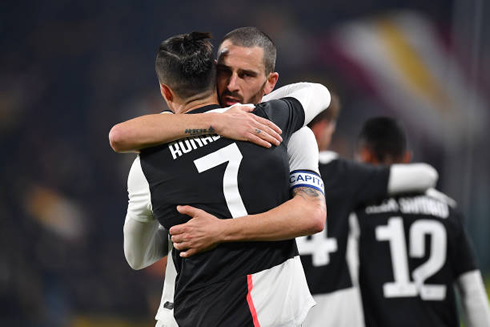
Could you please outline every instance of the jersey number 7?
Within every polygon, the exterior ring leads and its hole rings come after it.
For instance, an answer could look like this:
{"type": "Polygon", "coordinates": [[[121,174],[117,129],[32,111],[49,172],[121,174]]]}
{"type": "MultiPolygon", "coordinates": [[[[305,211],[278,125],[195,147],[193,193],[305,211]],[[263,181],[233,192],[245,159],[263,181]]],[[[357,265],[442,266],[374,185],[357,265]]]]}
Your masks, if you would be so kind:
{"type": "Polygon", "coordinates": [[[244,216],[248,214],[240,194],[238,186],[238,173],[240,164],[243,156],[235,142],[229,145],[207,155],[193,161],[199,173],[203,172],[227,162],[223,178],[223,193],[229,210],[233,218],[244,216]]]}

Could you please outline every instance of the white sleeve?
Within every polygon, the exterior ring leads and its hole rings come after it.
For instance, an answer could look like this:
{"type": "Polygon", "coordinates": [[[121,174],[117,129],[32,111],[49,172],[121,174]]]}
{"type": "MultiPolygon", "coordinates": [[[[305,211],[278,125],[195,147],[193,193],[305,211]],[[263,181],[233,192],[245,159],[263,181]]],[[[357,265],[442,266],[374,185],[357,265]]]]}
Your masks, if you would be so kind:
{"type": "Polygon", "coordinates": [[[305,113],[305,120],[304,125],[308,124],[313,118],[321,112],[329,107],[331,100],[331,95],[327,88],[321,84],[302,82],[287,85],[282,87],[263,97],[263,102],[286,97],[292,97],[296,99],[301,103],[305,113]]]}
{"type": "Polygon", "coordinates": [[[391,195],[409,192],[423,192],[430,188],[435,187],[438,179],[438,172],[431,166],[424,163],[419,163],[415,164],[395,164],[391,166],[388,184],[388,194],[391,195]]]}
{"type": "Polygon", "coordinates": [[[310,170],[319,174],[319,162],[318,155],[319,157],[318,146],[315,137],[311,129],[307,127],[304,127],[292,134],[287,147],[290,171],[299,170],[310,170]]]}
{"type": "Polygon", "coordinates": [[[490,327],[490,310],[485,288],[481,274],[479,270],[475,270],[462,274],[457,281],[457,287],[460,295],[462,307],[466,318],[465,325],[469,327],[490,327]]]}
{"type": "Polygon", "coordinates": [[[125,222],[123,229],[124,235],[124,251],[127,262],[134,269],[141,269],[150,265],[164,257],[168,252],[168,233],[153,216],[151,204],[150,191],[148,182],[142,170],[139,155],[133,163],[128,178],[128,193],[129,199],[127,212],[125,222]]]}
{"type": "Polygon", "coordinates": [[[318,146],[313,132],[307,127],[303,127],[292,135],[289,141],[287,149],[289,159],[290,175],[290,188],[292,189],[296,187],[311,187],[321,191],[324,195],[324,185],[319,173],[319,159],[318,146]]]}

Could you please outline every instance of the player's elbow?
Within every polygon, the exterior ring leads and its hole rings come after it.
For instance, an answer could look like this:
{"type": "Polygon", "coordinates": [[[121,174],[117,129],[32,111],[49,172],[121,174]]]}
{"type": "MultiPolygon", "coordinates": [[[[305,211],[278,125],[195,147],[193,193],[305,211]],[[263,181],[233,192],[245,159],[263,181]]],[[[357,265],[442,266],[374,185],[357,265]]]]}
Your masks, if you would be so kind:
{"type": "Polygon", "coordinates": [[[141,262],[130,256],[126,256],[126,259],[130,267],[134,270],[140,270],[144,268],[144,267],[141,262]]]}
{"type": "Polygon", "coordinates": [[[317,83],[316,86],[316,87],[320,96],[320,98],[323,103],[321,107],[322,107],[322,110],[329,107],[332,99],[331,96],[331,94],[327,87],[321,84],[317,83]]]}
{"type": "Polygon", "coordinates": [[[147,267],[144,263],[144,259],[143,261],[141,257],[136,254],[130,249],[125,244],[124,251],[125,257],[128,264],[133,270],[140,270],[147,267]]]}
{"type": "Polygon", "coordinates": [[[127,262],[132,269],[137,270],[142,269],[146,267],[145,262],[145,256],[140,249],[142,247],[138,245],[139,241],[135,240],[128,226],[125,224],[123,228],[124,236],[124,254],[127,262]]]}
{"type": "Polygon", "coordinates": [[[124,134],[125,134],[122,127],[119,124],[112,127],[109,133],[109,139],[110,145],[115,152],[123,152],[127,150],[124,146],[124,134]]]}
{"type": "Polygon", "coordinates": [[[435,187],[435,186],[437,183],[439,176],[437,170],[429,164],[422,163],[419,165],[422,165],[424,169],[426,175],[424,179],[428,181],[432,184],[428,186],[430,187],[435,187]]]}

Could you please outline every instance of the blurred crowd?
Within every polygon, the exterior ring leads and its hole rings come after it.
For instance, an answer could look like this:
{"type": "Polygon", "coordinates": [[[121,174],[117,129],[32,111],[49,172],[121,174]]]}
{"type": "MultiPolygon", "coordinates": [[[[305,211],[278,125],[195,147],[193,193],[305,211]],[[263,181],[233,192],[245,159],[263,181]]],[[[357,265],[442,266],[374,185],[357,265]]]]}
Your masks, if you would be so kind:
{"type": "MultiPolygon", "coordinates": [[[[389,1],[313,1],[306,6],[300,3],[286,5],[277,0],[264,6],[258,1],[228,2],[218,1],[189,3],[116,1],[67,3],[59,0],[40,2],[27,0],[2,5],[0,71],[0,183],[0,326],[66,326],[84,323],[83,317],[119,317],[126,322],[150,322],[161,293],[163,269],[161,265],[143,273],[132,271],[125,261],[122,249],[122,227],[127,203],[126,176],[134,154],[116,155],[109,147],[107,135],[112,125],[138,115],[158,112],[164,109],[153,67],[155,52],[160,41],[171,35],[194,30],[212,31],[216,45],[226,32],[238,26],[255,25],[270,34],[277,44],[279,85],[301,80],[322,82],[339,94],[344,108],[332,148],[346,157],[351,157],[353,140],[365,118],[379,114],[398,115],[406,120],[416,161],[427,161],[439,169],[442,189],[464,205],[484,273],[490,270],[490,256],[487,235],[490,230],[488,197],[490,190],[488,143],[488,100],[490,63],[486,56],[490,42],[463,37],[470,30],[471,10],[455,1],[399,1],[396,7],[389,1]],[[370,52],[369,41],[404,28],[423,33],[414,42],[420,46],[414,57],[424,61],[423,67],[429,68],[444,59],[435,47],[425,53],[424,42],[431,42],[430,35],[440,41],[441,49],[456,48],[458,36],[469,42],[468,51],[441,69],[454,68],[454,90],[470,85],[463,94],[447,88],[439,92],[423,79],[432,69],[421,70],[422,80],[413,81],[424,90],[410,90],[394,99],[385,96],[379,89],[396,84],[376,59],[380,54],[370,52]],[[415,107],[427,106],[424,113],[401,106],[401,101],[421,95],[415,107]],[[462,101],[449,107],[454,95],[463,95],[462,101]],[[367,63],[355,56],[356,52],[371,60],[367,63]],[[461,35],[454,35],[455,27],[461,26],[461,35]],[[376,34],[373,26],[381,26],[381,34],[376,34]],[[375,84],[385,78],[385,86],[375,84]],[[397,102],[404,111],[397,111],[397,102]],[[421,94],[429,89],[433,94],[421,94]]],[[[490,23],[481,17],[480,34],[488,31],[490,23]]],[[[418,70],[415,60],[408,69],[418,70]]],[[[394,90],[385,88],[386,94],[393,94],[394,90]]]]}

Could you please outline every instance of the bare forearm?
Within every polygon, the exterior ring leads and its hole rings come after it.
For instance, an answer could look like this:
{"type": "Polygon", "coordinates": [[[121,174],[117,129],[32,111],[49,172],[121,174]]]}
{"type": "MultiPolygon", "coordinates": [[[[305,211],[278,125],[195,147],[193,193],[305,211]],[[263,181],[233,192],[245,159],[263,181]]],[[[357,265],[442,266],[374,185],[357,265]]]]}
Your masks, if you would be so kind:
{"type": "Polygon", "coordinates": [[[231,219],[223,220],[224,227],[222,233],[222,242],[245,241],[275,241],[289,239],[301,236],[314,234],[323,230],[326,218],[326,209],[323,195],[319,192],[313,191],[309,188],[300,188],[296,194],[295,197],[279,206],[264,213],[231,219]]]}
{"type": "Polygon", "coordinates": [[[126,152],[133,151],[191,136],[213,134],[216,132],[213,126],[213,122],[216,122],[218,118],[216,113],[207,113],[205,114],[182,115],[164,114],[155,114],[138,117],[116,125],[111,130],[109,134],[109,138],[111,146],[116,152],[126,152]]]}

